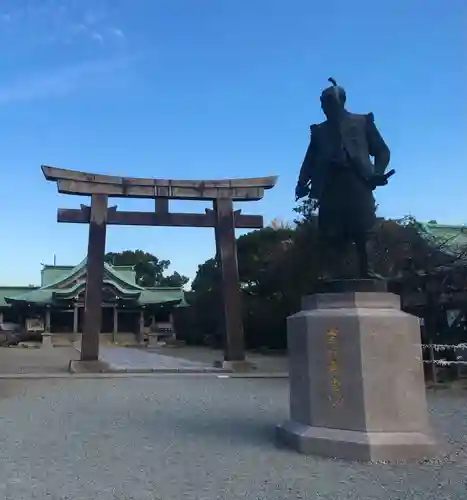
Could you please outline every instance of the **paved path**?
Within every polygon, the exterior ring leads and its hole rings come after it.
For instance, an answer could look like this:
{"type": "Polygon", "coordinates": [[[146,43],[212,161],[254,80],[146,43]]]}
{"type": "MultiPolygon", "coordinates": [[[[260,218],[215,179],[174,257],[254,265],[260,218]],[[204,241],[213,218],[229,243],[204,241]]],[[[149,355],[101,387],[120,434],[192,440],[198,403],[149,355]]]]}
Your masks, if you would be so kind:
{"type": "Polygon", "coordinates": [[[31,381],[15,395],[10,391],[0,392],[0,498],[7,500],[88,500],[92,499],[107,500],[316,500],[465,500],[467,472],[466,452],[467,420],[466,394],[454,395],[445,390],[430,394],[430,404],[438,429],[450,443],[449,452],[436,461],[412,465],[356,464],[313,458],[275,447],[273,437],[275,425],[287,417],[288,389],[286,380],[220,379],[214,375],[200,377],[169,376],[157,378],[142,378],[79,380],[75,379],[31,381]]]}
{"type": "MultiPolygon", "coordinates": [[[[208,347],[196,346],[179,346],[175,347],[166,347],[148,348],[148,351],[175,357],[204,363],[213,366],[214,361],[222,360],[224,354],[222,350],[215,350],[208,347]]],[[[250,351],[246,353],[248,359],[257,367],[257,371],[263,373],[288,373],[288,357],[284,354],[281,355],[270,353],[264,355],[257,352],[250,351]]]]}
{"type": "MultiPolygon", "coordinates": [[[[174,348],[160,348],[156,350],[106,346],[100,345],[100,358],[110,364],[114,370],[137,371],[160,371],[209,372],[216,371],[213,367],[214,361],[223,359],[223,352],[201,347],[197,348],[188,347],[174,348]]],[[[76,343],[75,347],[56,347],[48,349],[14,348],[0,348],[0,375],[19,374],[37,375],[63,373],[68,372],[70,360],[79,360],[79,344],[76,343]]],[[[287,357],[262,356],[257,354],[248,353],[248,358],[257,366],[258,370],[249,375],[265,373],[270,374],[287,372],[287,357]]]]}
{"type": "Polygon", "coordinates": [[[112,370],[125,370],[130,371],[134,370],[163,371],[209,371],[213,372],[218,371],[210,365],[203,363],[164,355],[152,352],[148,352],[135,348],[113,347],[107,347],[101,346],[99,356],[100,360],[108,364],[112,370]]]}

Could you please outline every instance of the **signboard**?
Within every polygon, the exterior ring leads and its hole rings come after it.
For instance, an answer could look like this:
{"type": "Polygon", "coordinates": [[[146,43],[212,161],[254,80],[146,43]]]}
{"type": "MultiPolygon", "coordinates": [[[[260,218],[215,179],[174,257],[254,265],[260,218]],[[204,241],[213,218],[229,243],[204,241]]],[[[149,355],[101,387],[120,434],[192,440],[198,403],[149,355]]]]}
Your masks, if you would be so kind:
{"type": "Polygon", "coordinates": [[[45,330],[44,326],[44,322],[42,318],[29,318],[27,319],[26,320],[26,331],[31,332],[41,332],[45,330]]]}

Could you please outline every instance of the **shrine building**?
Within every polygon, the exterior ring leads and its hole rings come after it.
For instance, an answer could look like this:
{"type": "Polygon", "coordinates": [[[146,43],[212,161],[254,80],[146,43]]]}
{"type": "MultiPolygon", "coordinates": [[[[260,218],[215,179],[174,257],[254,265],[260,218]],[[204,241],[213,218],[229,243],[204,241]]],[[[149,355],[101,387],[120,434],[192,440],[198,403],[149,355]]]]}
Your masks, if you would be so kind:
{"type": "MultiPolygon", "coordinates": [[[[40,286],[0,286],[0,323],[12,322],[24,326],[28,331],[49,332],[56,341],[78,341],[83,328],[84,312],[84,298],[87,274],[86,259],[76,266],[54,265],[43,265],[40,286]]],[[[103,287],[101,336],[113,342],[141,343],[149,332],[174,333],[172,314],[174,308],[186,305],[183,288],[171,287],[141,287],[136,282],[136,274],[132,266],[115,266],[105,263],[103,287]]]]}

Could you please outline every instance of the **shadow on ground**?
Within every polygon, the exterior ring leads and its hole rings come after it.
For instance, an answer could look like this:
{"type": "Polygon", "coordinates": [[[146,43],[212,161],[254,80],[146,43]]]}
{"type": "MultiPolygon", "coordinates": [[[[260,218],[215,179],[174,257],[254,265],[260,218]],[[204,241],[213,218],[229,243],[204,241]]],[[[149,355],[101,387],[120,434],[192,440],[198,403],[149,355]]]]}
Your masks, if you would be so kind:
{"type": "Polygon", "coordinates": [[[260,418],[246,417],[240,413],[228,416],[207,414],[206,413],[188,416],[176,415],[170,415],[170,424],[176,431],[179,435],[191,440],[195,438],[205,442],[212,441],[216,441],[224,443],[228,445],[241,445],[274,447],[275,441],[275,425],[271,422],[266,422],[260,418]]]}

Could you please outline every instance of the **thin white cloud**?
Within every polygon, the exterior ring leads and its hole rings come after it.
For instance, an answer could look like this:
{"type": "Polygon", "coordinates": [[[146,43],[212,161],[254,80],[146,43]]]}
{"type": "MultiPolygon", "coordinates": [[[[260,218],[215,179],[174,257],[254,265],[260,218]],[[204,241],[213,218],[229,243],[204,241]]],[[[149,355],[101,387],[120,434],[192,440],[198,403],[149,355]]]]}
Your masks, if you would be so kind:
{"type": "Polygon", "coordinates": [[[98,13],[95,11],[89,11],[85,13],[84,17],[84,21],[87,25],[91,25],[92,26],[96,24],[101,20],[103,16],[102,13],[98,13]]]}
{"type": "Polygon", "coordinates": [[[93,32],[91,36],[93,40],[98,41],[96,42],[102,43],[104,42],[104,38],[102,34],[98,32],[93,32]]]}
{"type": "Polygon", "coordinates": [[[73,25],[71,28],[72,31],[74,32],[81,33],[86,31],[87,29],[87,27],[82,23],[78,23],[80,24],[73,25]]]}
{"type": "Polygon", "coordinates": [[[0,104],[8,104],[12,102],[33,100],[56,96],[64,95],[83,87],[89,87],[97,84],[110,75],[127,67],[130,61],[128,58],[105,60],[86,62],[59,68],[48,72],[28,75],[16,81],[4,84],[0,83],[0,104]]]}
{"type": "Polygon", "coordinates": [[[75,43],[80,44],[86,41],[101,42],[112,45],[119,39],[127,39],[121,28],[115,28],[116,18],[119,9],[112,0],[3,0],[7,3],[0,12],[0,22],[11,25],[10,32],[11,37],[21,38],[23,44],[31,44],[45,40],[49,43],[75,43]],[[34,40],[28,35],[34,32],[34,40]]]}
{"type": "Polygon", "coordinates": [[[115,27],[111,29],[112,34],[118,38],[125,39],[126,39],[126,37],[122,30],[119,28],[115,27]]]}

